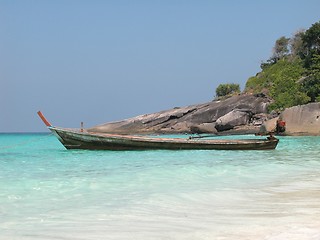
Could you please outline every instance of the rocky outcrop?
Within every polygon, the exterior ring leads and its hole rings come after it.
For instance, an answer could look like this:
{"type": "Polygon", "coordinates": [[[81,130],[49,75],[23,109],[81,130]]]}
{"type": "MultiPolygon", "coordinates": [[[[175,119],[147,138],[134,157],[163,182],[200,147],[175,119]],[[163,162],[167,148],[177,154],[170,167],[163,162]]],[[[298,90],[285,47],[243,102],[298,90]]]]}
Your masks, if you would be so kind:
{"type": "Polygon", "coordinates": [[[280,114],[279,118],[286,122],[286,126],[285,135],[320,135],[320,103],[311,103],[306,105],[296,106],[286,109],[280,114]]]}
{"type": "Polygon", "coordinates": [[[228,130],[229,133],[236,132],[241,134],[242,128],[247,133],[258,132],[259,126],[253,123],[255,119],[260,119],[260,116],[267,113],[267,107],[270,103],[270,99],[263,95],[258,95],[244,94],[231,97],[224,100],[217,100],[207,103],[172,109],[155,113],[142,115],[121,121],[108,123],[97,126],[87,129],[87,131],[95,132],[118,133],[122,134],[165,133],[224,133],[228,130]]]}
{"type": "Polygon", "coordinates": [[[311,103],[304,105],[296,106],[289,108],[285,109],[278,117],[265,122],[261,127],[260,130],[261,133],[270,132],[276,131],[277,121],[279,119],[285,122],[285,131],[280,134],[285,135],[320,135],[320,103],[311,103]]]}

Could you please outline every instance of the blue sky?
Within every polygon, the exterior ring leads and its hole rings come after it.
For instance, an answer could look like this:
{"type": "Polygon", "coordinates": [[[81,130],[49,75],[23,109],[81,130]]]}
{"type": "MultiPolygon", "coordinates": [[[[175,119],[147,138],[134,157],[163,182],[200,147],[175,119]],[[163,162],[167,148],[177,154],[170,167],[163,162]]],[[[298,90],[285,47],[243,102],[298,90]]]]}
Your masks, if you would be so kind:
{"type": "Polygon", "coordinates": [[[214,97],[216,87],[222,83],[239,83],[243,90],[246,79],[260,71],[260,63],[270,57],[275,40],[282,36],[291,37],[294,32],[300,29],[307,29],[314,23],[320,20],[320,0],[287,1],[283,0],[253,1],[221,1],[180,1],[176,0],[150,1],[134,1],[116,0],[112,1],[50,0],[34,1],[0,0],[0,132],[21,132],[46,131],[35,113],[40,109],[55,126],[79,127],[81,121],[85,122],[85,127],[176,107],[211,101],[214,97]]]}

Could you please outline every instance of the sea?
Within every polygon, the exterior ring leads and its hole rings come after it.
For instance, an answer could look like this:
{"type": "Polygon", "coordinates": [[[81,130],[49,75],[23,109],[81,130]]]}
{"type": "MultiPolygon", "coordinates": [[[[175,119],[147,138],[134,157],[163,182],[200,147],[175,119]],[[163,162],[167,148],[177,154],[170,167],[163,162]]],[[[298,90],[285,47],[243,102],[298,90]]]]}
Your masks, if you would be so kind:
{"type": "MultiPolygon", "coordinates": [[[[198,240],[320,240],[320,137],[280,137],[280,141],[276,150],[244,151],[190,150],[177,151],[167,150],[145,151],[108,151],[66,150],[53,135],[48,133],[26,134],[2,133],[0,137],[0,240],[102,240],[106,239],[123,240],[173,240],[177,239],[198,240]]],[[[228,138],[241,138],[241,136],[228,136],[228,138]]]]}

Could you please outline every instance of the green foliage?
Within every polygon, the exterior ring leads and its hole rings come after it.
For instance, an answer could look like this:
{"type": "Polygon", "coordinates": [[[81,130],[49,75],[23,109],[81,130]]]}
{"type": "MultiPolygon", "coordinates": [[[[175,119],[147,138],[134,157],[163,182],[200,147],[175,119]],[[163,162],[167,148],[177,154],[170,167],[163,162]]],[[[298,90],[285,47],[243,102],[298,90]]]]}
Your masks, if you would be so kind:
{"type": "Polygon", "coordinates": [[[312,64],[308,70],[307,69],[308,76],[302,83],[302,88],[307,94],[310,98],[312,102],[316,102],[315,101],[319,102],[320,98],[320,55],[314,55],[312,59],[311,58],[312,64]]]}
{"type": "Polygon", "coordinates": [[[216,96],[219,97],[235,94],[240,93],[240,88],[239,84],[236,84],[233,83],[229,84],[220,84],[216,89],[216,96]]]}
{"type": "Polygon", "coordinates": [[[282,74],[278,75],[273,84],[270,91],[270,96],[276,101],[268,107],[271,110],[282,110],[282,109],[297,105],[305,104],[310,101],[310,97],[308,97],[306,93],[302,91],[301,86],[297,80],[297,75],[298,71],[290,75],[284,72],[289,71],[290,67],[289,66],[282,74]]]}
{"type": "Polygon", "coordinates": [[[256,77],[250,77],[247,81],[245,87],[245,92],[250,92],[257,93],[262,92],[262,87],[265,81],[266,80],[258,76],[254,76],[256,77]]]}
{"type": "MultiPolygon", "coordinates": [[[[307,94],[310,98],[312,102],[316,102],[314,101],[320,102],[320,63],[318,66],[319,70],[314,70],[302,83],[302,88],[307,94]]],[[[315,69],[317,69],[316,67],[315,69]]]]}
{"type": "Polygon", "coordinates": [[[304,60],[305,66],[307,69],[312,68],[314,58],[316,55],[320,55],[320,21],[311,26],[305,33],[302,38],[303,42],[304,49],[303,50],[302,59],[304,60]]]}
{"type": "Polygon", "coordinates": [[[281,59],[276,63],[264,68],[265,69],[254,77],[250,77],[247,82],[245,88],[245,92],[250,92],[255,93],[264,92],[269,94],[271,88],[278,79],[282,79],[286,76],[293,79],[298,80],[300,79],[304,71],[301,65],[301,60],[289,61],[286,59],[281,59]]]}
{"type": "MultiPolygon", "coordinates": [[[[307,70],[310,75],[320,73],[320,54],[314,54],[312,58],[311,59],[311,64],[308,70],[307,70]]],[[[320,36],[319,37],[320,39],[320,36]]]]}
{"type": "Polygon", "coordinates": [[[320,21],[311,26],[308,30],[304,31],[301,30],[295,33],[292,38],[281,37],[276,41],[271,58],[261,64],[262,71],[255,76],[248,79],[245,88],[245,92],[256,93],[263,92],[270,95],[274,99],[274,103],[269,106],[269,110],[280,110],[284,108],[316,101],[320,102],[320,21]]]}
{"type": "Polygon", "coordinates": [[[284,108],[307,103],[310,99],[301,87],[299,80],[303,77],[304,69],[302,65],[302,62],[299,58],[293,61],[283,58],[276,63],[266,68],[260,73],[257,76],[249,78],[246,84],[245,91],[255,93],[263,92],[269,95],[274,99],[274,103],[270,105],[269,110],[280,110],[284,108]]]}
{"type": "Polygon", "coordinates": [[[245,87],[245,92],[254,93],[258,93],[263,92],[268,93],[268,88],[270,87],[270,83],[267,78],[265,72],[262,73],[254,77],[250,77],[247,81],[245,87]]]}
{"type": "Polygon", "coordinates": [[[277,64],[274,65],[269,69],[273,72],[268,76],[271,78],[272,82],[270,90],[270,96],[276,101],[270,106],[270,110],[278,109],[277,110],[293,106],[307,103],[310,99],[305,92],[303,92],[300,85],[299,80],[303,75],[304,70],[300,61],[297,60],[293,62],[290,62],[285,59],[281,59],[277,64]]]}
{"type": "Polygon", "coordinates": [[[310,99],[305,93],[298,91],[295,93],[291,94],[290,92],[286,91],[287,92],[279,93],[277,96],[277,98],[274,103],[270,104],[268,108],[269,110],[270,111],[275,110],[280,111],[278,110],[283,110],[286,108],[287,108],[298,105],[307,104],[310,99]]]}
{"type": "Polygon", "coordinates": [[[311,99],[312,102],[320,100],[320,22],[317,22],[310,27],[305,33],[303,37],[304,44],[305,48],[305,55],[303,55],[303,59],[305,64],[306,70],[307,78],[303,81],[302,86],[303,89],[311,99]]]}

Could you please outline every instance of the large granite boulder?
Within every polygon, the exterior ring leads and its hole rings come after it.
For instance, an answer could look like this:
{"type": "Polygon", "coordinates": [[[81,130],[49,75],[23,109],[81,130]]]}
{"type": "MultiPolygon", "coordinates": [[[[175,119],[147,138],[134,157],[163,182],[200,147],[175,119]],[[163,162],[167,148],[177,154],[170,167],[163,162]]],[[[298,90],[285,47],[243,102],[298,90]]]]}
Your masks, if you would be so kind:
{"type": "Polygon", "coordinates": [[[280,114],[279,118],[286,122],[286,126],[285,135],[320,135],[320,103],[310,103],[310,104],[291,107],[286,109],[280,114]]]}
{"type": "Polygon", "coordinates": [[[285,121],[285,131],[280,134],[285,135],[320,135],[320,103],[309,103],[311,104],[295,106],[290,108],[285,109],[279,116],[264,122],[260,128],[260,133],[275,132],[277,131],[277,124],[278,120],[285,121]]]}
{"type": "Polygon", "coordinates": [[[217,131],[222,131],[233,128],[238,124],[242,125],[250,122],[251,116],[256,114],[267,113],[267,107],[270,103],[270,99],[263,95],[242,94],[244,95],[240,95],[234,96],[224,100],[217,100],[207,103],[172,109],[155,113],[142,115],[121,121],[108,123],[100,125],[87,129],[88,132],[98,132],[128,134],[145,133],[192,133],[196,132],[201,133],[216,133],[217,131]],[[214,126],[219,118],[219,122],[218,129],[214,126]],[[232,120],[233,116],[237,118],[236,120],[232,120]]]}
{"type": "Polygon", "coordinates": [[[228,130],[232,129],[237,126],[246,125],[248,124],[253,114],[252,113],[250,110],[238,109],[236,109],[222,116],[216,120],[216,125],[215,127],[219,132],[228,130]]]}

